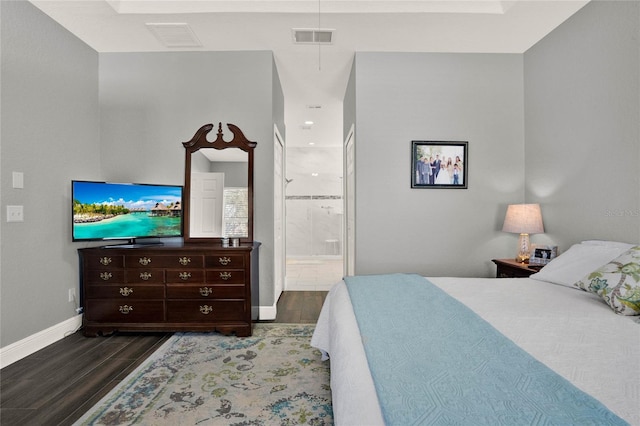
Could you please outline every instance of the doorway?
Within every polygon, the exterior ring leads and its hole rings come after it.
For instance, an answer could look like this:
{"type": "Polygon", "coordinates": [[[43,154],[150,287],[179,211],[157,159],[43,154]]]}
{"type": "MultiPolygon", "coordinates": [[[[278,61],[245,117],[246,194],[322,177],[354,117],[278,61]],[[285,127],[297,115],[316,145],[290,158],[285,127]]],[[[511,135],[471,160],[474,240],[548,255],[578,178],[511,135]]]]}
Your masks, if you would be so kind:
{"type": "Polygon", "coordinates": [[[285,201],[286,223],[286,291],[327,291],[336,283],[341,280],[344,274],[343,248],[344,240],[344,213],[342,171],[342,146],[317,148],[297,147],[287,148],[286,160],[285,201]]]}

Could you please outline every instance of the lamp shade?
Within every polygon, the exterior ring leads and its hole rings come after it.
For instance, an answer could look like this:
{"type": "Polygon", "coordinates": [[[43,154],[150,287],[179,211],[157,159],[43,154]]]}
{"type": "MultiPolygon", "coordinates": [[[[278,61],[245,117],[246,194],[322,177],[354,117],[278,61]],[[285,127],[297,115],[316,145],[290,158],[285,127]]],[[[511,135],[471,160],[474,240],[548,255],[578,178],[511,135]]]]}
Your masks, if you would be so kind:
{"type": "Polygon", "coordinates": [[[502,230],[504,232],[523,234],[533,234],[544,233],[544,229],[542,219],[541,212],[539,204],[513,204],[508,206],[502,230]]]}

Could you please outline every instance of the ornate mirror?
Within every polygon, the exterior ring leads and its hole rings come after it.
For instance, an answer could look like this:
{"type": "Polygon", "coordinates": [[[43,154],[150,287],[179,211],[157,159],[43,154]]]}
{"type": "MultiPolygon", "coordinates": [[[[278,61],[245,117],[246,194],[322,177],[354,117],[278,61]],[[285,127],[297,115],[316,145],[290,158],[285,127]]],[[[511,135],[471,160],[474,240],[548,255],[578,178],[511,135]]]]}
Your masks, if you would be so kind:
{"type": "Polygon", "coordinates": [[[213,128],[214,124],[207,124],[201,127],[189,142],[182,142],[185,149],[185,174],[183,210],[184,238],[185,242],[220,242],[223,237],[238,238],[244,243],[253,241],[253,167],[254,149],[257,143],[248,140],[237,126],[229,123],[227,125],[234,138],[228,142],[223,139],[222,124],[219,123],[217,137],[213,142],[207,141],[207,135],[213,128]]]}

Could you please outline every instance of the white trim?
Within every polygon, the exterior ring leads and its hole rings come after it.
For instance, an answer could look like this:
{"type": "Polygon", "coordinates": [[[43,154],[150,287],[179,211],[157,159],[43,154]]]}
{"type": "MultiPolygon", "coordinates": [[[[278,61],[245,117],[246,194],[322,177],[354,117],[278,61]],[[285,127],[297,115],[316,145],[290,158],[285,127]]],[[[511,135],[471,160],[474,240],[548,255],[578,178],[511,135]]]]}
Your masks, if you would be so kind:
{"type": "Polygon", "coordinates": [[[259,306],[259,320],[263,321],[264,320],[275,320],[277,312],[276,306],[275,304],[271,306],[259,306]]]}
{"type": "MultiPolygon", "coordinates": [[[[274,218],[279,213],[280,218],[279,225],[274,221],[274,303],[276,303],[283,291],[286,290],[286,209],[285,205],[286,193],[286,153],[284,140],[276,124],[274,122],[274,169],[276,169],[277,162],[276,153],[280,153],[280,170],[279,181],[274,180],[274,188],[279,187],[279,191],[280,199],[274,199],[274,218]],[[280,235],[278,235],[278,227],[280,231],[280,235]],[[276,149],[279,145],[280,149],[276,149]]],[[[276,175],[274,172],[274,179],[276,175]]]]}
{"type": "Polygon", "coordinates": [[[0,348],[0,368],[3,368],[30,355],[47,346],[77,331],[82,326],[82,313],[62,322],[25,338],[21,340],[4,347],[0,348]]]}
{"type": "Polygon", "coordinates": [[[352,123],[344,143],[343,154],[343,206],[344,210],[343,221],[343,242],[344,276],[351,276],[355,274],[355,174],[355,125],[352,123]],[[353,172],[349,174],[350,168],[353,172]]]}

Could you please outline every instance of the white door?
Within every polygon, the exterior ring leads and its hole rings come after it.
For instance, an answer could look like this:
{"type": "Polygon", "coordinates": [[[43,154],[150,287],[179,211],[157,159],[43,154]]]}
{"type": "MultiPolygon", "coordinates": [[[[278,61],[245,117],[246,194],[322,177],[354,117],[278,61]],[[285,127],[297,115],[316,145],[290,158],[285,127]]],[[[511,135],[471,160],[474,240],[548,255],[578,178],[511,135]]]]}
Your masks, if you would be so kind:
{"type": "Polygon", "coordinates": [[[285,199],[284,194],[284,150],[282,138],[276,126],[274,124],[274,302],[276,302],[284,289],[285,273],[285,237],[284,214],[284,203],[285,199]]]}
{"type": "Polygon", "coordinates": [[[223,236],[223,222],[224,218],[223,211],[224,179],[224,173],[193,172],[191,176],[190,233],[190,237],[219,237],[223,236]]]}
{"type": "Polygon", "coordinates": [[[355,173],[354,175],[355,166],[354,126],[352,124],[345,143],[344,178],[345,220],[345,240],[344,249],[345,257],[344,266],[345,276],[353,276],[355,273],[355,173]]]}

